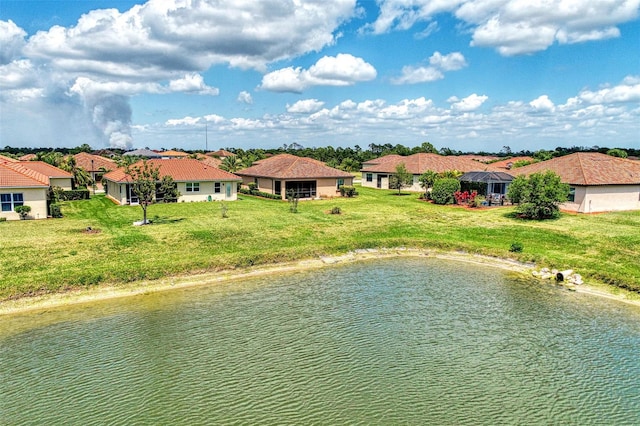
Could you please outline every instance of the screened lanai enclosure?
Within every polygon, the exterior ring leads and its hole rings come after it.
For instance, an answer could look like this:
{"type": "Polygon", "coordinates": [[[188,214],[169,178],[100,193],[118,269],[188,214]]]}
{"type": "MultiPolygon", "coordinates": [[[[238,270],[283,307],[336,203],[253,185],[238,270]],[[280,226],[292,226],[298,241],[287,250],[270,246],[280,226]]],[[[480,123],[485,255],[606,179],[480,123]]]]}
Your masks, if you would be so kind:
{"type": "Polygon", "coordinates": [[[502,172],[480,171],[466,173],[459,178],[462,191],[477,191],[478,194],[484,196],[489,204],[504,204],[506,197],[508,186],[514,178],[510,174],[502,172]]]}

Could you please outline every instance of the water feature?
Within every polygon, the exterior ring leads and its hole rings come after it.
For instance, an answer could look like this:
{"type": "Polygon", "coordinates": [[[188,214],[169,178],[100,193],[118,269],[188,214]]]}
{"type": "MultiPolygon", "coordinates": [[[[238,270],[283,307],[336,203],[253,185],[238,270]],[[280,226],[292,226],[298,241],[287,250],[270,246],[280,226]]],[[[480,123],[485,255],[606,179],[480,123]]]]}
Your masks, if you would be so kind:
{"type": "Polygon", "coordinates": [[[505,424],[640,424],[640,308],[576,293],[490,268],[443,260],[402,258],[364,262],[316,270],[164,292],[0,319],[0,424],[304,424],[315,423],[338,424],[505,424]]]}

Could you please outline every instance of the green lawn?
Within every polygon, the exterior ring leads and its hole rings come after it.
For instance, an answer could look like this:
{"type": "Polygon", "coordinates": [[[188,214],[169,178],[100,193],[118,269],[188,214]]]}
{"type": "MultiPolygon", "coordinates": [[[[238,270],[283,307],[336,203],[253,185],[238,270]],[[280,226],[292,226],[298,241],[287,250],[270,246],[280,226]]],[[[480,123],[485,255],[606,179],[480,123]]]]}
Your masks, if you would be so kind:
{"type": "Polygon", "coordinates": [[[135,227],[131,223],[142,218],[142,209],[136,206],[116,206],[103,196],[63,204],[64,219],[8,222],[0,223],[0,300],[36,292],[61,290],[104,283],[115,284],[179,274],[203,272],[337,254],[360,248],[391,247],[433,248],[444,250],[457,250],[520,260],[559,269],[573,269],[588,279],[640,291],[640,212],[613,213],[596,215],[564,215],[558,220],[539,222],[522,221],[511,217],[514,208],[469,210],[453,206],[437,206],[419,200],[417,194],[398,196],[392,191],[358,188],[360,194],[357,198],[299,202],[297,215],[290,213],[286,202],[242,196],[240,200],[228,203],[228,218],[221,218],[220,203],[211,202],[152,205],[148,211],[154,225],[135,227]],[[523,253],[512,253],[508,250],[514,240],[524,245],[523,253]],[[342,215],[328,214],[333,206],[341,207],[342,215]],[[93,228],[97,233],[82,232],[88,227],[93,228]]]}

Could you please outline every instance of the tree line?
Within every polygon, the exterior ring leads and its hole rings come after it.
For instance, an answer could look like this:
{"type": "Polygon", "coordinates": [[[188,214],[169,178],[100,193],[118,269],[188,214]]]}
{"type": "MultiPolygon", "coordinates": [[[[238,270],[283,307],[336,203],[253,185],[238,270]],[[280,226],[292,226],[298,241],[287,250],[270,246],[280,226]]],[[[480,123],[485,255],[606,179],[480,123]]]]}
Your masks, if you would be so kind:
{"type": "MultiPolygon", "coordinates": [[[[364,162],[383,156],[393,154],[406,156],[418,153],[433,153],[448,156],[470,155],[487,156],[494,156],[500,159],[523,156],[531,157],[538,161],[542,161],[578,152],[597,152],[624,158],[628,156],[640,157],[640,149],[632,148],[612,148],[596,146],[587,147],[583,146],[557,147],[553,150],[543,150],[532,151],[526,150],[514,151],[508,146],[503,146],[499,152],[471,151],[464,152],[445,147],[438,149],[428,141],[414,147],[408,147],[401,144],[394,145],[390,143],[380,144],[372,143],[364,148],[357,145],[350,147],[305,147],[297,143],[284,144],[280,147],[270,149],[256,148],[246,149],[230,147],[223,148],[237,156],[224,159],[222,168],[232,172],[248,167],[257,161],[273,155],[286,153],[298,156],[311,158],[324,162],[329,166],[350,172],[354,172],[360,170],[364,162]]],[[[63,156],[86,152],[112,156],[117,162],[120,158],[125,166],[128,162],[121,156],[125,151],[121,149],[93,150],[87,143],[73,148],[14,148],[7,145],[0,154],[16,158],[28,154],[35,154],[37,159],[56,165],[63,156]]],[[[205,154],[205,150],[186,150],[178,148],[173,149],[194,155],[205,154]]]]}

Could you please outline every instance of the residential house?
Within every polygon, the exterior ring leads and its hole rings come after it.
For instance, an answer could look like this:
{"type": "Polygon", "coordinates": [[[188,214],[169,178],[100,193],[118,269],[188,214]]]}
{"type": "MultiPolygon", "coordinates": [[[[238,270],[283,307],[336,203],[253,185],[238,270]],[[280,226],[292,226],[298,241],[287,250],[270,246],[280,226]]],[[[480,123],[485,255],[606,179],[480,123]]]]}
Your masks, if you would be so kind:
{"type": "Polygon", "coordinates": [[[77,166],[82,168],[90,174],[93,181],[97,183],[101,181],[102,175],[106,172],[113,170],[117,168],[117,164],[114,160],[98,155],[91,154],[84,152],[80,152],[80,153],[73,155],[77,166]]]}
{"type": "Polygon", "coordinates": [[[154,151],[147,149],[136,149],[138,150],[134,150],[123,153],[123,156],[130,156],[151,159],[158,159],[162,157],[160,154],[154,151]]]}
{"type": "Polygon", "coordinates": [[[628,210],[640,210],[640,162],[611,156],[599,153],[591,153],[579,152],[510,170],[507,173],[517,176],[543,172],[550,170],[559,175],[562,182],[569,184],[570,188],[569,200],[560,206],[563,210],[587,213],[628,210]]]}
{"type": "Polygon", "coordinates": [[[535,161],[535,159],[531,157],[527,156],[521,156],[517,157],[512,157],[505,159],[500,160],[490,163],[493,168],[498,169],[506,170],[510,170],[516,162],[528,162],[530,163],[535,161]]]}
{"type": "Polygon", "coordinates": [[[207,156],[218,158],[222,160],[223,160],[228,157],[232,157],[237,155],[229,151],[222,149],[219,150],[215,151],[206,153],[207,156]]]}
{"type": "Polygon", "coordinates": [[[66,189],[70,189],[73,176],[69,173],[43,162],[35,161],[8,161],[0,159],[0,217],[4,217],[8,220],[16,220],[21,217],[14,211],[16,206],[27,205],[32,207],[28,217],[36,219],[44,219],[48,217],[49,196],[49,188],[53,186],[60,186],[66,189]]]}
{"type": "Polygon", "coordinates": [[[242,179],[244,186],[255,182],[259,191],[279,195],[286,200],[287,192],[293,189],[300,199],[310,199],[322,197],[334,197],[340,195],[340,185],[353,186],[353,175],[344,171],[329,167],[320,161],[309,158],[296,156],[289,154],[280,154],[259,161],[250,167],[236,172],[242,179]]]}
{"type": "Polygon", "coordinates": [[[428,153],[417,153],[409,156],[390,155],[366,162],[361,170],[362,174],[362,186],[381,189],[389,189],[389,177],[395,174],[397,165],[403,164],[409,173],[413,174],[413,180],[411,185],[405,189],[411,191],[425,191],[421,188],[419,180],[420,175],[429,170],[438,173],[455,170],[461,172],[492,170],[490,166],[486,165],[465,157],[449,156],[443,156],[438,154],[428,153]]]}
{"type": "MultiPolygon", "coordinates": [[[[242,179],[234,174],[207,165],[195,159],[166,159],[146,160],[151,166],[159,168],[159,175],[161,179],[165,176],[171,176],[176,183],[180,196],[177,202],[208,201],[233,201],[237,199],[237,188],[242,179]]],[[[107,196],[119,204],[138,204],[138,199],[132,189],[131,179],[125,172],[125,168],[120,168],[103,175],[103,185],[107,196]]],[[[142,165],[140,161],[137,165],[142,165]]]]}
{"type": "Polygon", "coordinates": [[[169,150],[165,151],[155,151],[164,159],[168,159],[185,158],[189,157],[189,154],[185,152],[181,151],[173,150],[169,150]]]}

